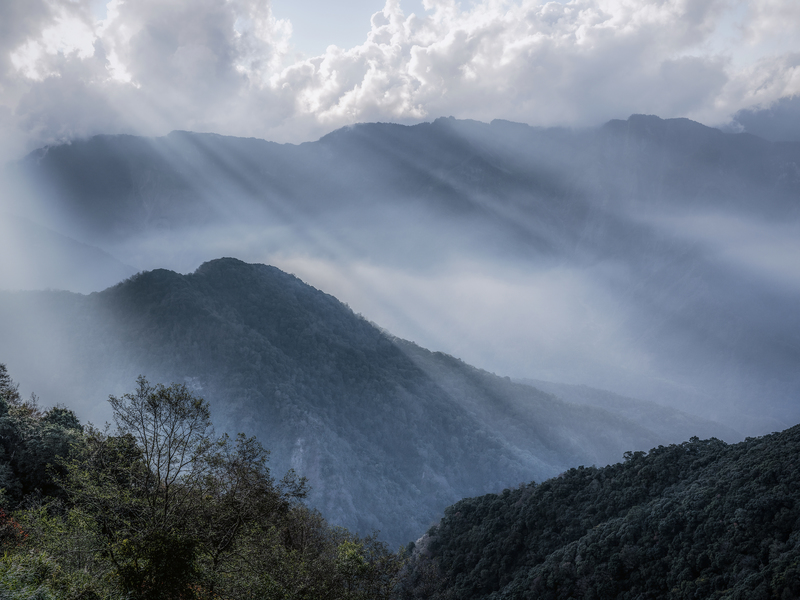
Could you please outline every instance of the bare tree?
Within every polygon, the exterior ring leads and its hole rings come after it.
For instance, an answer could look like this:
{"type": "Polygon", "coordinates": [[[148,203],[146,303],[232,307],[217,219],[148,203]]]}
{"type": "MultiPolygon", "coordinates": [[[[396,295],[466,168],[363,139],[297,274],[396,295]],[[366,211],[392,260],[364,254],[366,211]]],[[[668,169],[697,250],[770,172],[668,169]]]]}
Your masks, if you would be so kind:
{"type": "Polygon", "coordinates": [[[170,524],[181,522],[198,488],[202,485],[207,463],[204,458],[214,445],[213,431],[207,402],[189,392],[185,385],[173,384],[168,387],[161,384],[152,385],[141,375],[137,380],[136,392],[118,397],[110,396],[109,400],[114,412],[114,419],[119,436],[131,435],[142,454],[142,459],[146,468],[141,471],[146,479],[139,484],[150,506],[154,527],[169,528],[170,524]]]}

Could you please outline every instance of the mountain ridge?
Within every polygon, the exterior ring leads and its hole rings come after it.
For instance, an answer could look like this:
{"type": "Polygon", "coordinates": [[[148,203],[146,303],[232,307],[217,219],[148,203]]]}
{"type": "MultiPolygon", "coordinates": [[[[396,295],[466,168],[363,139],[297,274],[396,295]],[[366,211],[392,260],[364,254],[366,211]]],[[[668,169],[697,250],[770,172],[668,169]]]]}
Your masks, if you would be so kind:
{"type": "Polygon", "coordinates": [[[402,598],[459,599],[541,598],[551,600],[582,598],[796,598],[800,590],[799,554],[800,480],[796,458],[800,443],[800,425],[784,431],[730,445],[715,439],[690,441],[645,452],[627,452],[623,462],[602,468],[572,468],[556,478],[481,497],[465,499],[447,508],[444,518],[415,543],[402,598]]]}
{"type": "MultiPolygon", "coordinates": [[[[223,431],[255,434],[270,449],[277,472],[292,468],[311,479],[311,502],[330,520],[366,534],[377,528],[395,545],[416,537],[448,503],[477,492],[501,489],[513,482],[545,478],[576,464],[603,464],[617,460],[626,449],[651,447],[657,441],[650,431],[601,409],[567,404],[554,396],[471,367],[445,354],[431,352],[386,334],[330,296],[275,268],[229,258],[211,261],[187,276],[162,269],[139,274],[107,290],[86,296],[40,292],[0,294],[0,352],[12,358],[27,328],[14,329],[21,307],[41,306],[36,323],[47,331],[50,351],[62,361],[50,388],[62,390],[58,397],[82,413],[105,394],[123,392],[140,373],[157,382],[183,382],[210,401],[215,420],[223,431]],[[84,401],[64,397],[70,391],[84,401]]],[[[24,374],[38,386],[46,381],[46,371],[24,374]]],[[[44,398],[52,394],[45,385],[36,392],[44,398]]]]}

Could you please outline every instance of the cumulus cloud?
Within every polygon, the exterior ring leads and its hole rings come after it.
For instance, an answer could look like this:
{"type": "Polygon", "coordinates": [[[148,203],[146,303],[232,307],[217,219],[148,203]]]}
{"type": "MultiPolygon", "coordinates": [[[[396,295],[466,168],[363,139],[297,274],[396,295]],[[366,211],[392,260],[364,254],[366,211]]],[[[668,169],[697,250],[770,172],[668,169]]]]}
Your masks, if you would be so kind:
{"type": "MultiPolygon", "coordinates": [[[[24,27],[4,41],[0,102],[6,113],[0,122],[7,134],[26,138],[35,145],[98,133],[127,131],[154,135],[177,128],[245,133],[249,104],[258,104],[267,77],[279,69],[291,30],[290,24],[273,19],[268,4],[254,0],[179,0],[168,2],[110,0],[105,20],[95,21],[87,1],[53,0],[28,4],[24,1],[12,0],[12,5],[4,5],[5,16],[24,27]]],[[[268,102],[276,119],[283,117],[273,96],[268,102]]]]}
{"type": "Polygon", "coordinates": [[[405,14],[399,0],[388,0],[383,10],[373,15],[364,43],[352,48],[329,47],[322,56],[293,60],[290,22],[274,19],[269,3],[261,0],[110,0],[103,21],[95,21],[88,0],[7,0],[0,9],[0,126],[5,140],[17,141],[5,155],[56,140],[102,132],[163,133],[172,129],[193,129],[298,142],[352,122],[382,120],[410,123],[445,115],[485,120],[503,118],[545,125],[589,125],[639,112],[695,118],[708,123],[724,123],[737,111],[799,93],[797,38],[800,7],[792,0],[573,0],[563,3],[540,0],[482,0],[463,5],[451,0],[425,0],[425,14],[405,14]]]}
{"type": "Polygon", "coordinates": [[[516,4],[486,2],[464,12],[451,0],[428,3],[434,13],[424,18],[404,17],[397,0],[389,0],[383,12],[375,14],[367,42],[346,52],[331,48],[326,55],[289,68],[277,80],[293,87],[302,101],[297,109],[315,113],[321,119],[336,122],[367,117],[417,118],[448,113],[481,119],[504,118],[547,123],[589,124],[609,116],[641,111],[664,113],[682,112],[706,102],[727,82],[722,59],[680,56],[680,51],[704,38],[717,10],[715,1],[693,3],[690,11],[677,2],[635,3],[577,0],[566,4],[525,1],[516,4]]]}

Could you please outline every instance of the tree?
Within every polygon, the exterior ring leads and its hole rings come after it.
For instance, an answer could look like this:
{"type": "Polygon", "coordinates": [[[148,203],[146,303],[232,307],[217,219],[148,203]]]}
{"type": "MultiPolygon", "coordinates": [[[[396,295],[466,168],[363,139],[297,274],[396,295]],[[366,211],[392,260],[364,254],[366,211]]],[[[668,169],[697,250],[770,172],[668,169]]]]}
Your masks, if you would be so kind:
{"type": "MultiPolygon", "coordinates": [[[[337,528],[330,528],[320,515],[301,504],[307,492],[306,481],[291,471],[277,482],[267,466],[269,454],[255,438],[214,436],[207,403],[180,385],[152,385],[141,376],[133,393],[109,399],[114,412],[115,432],[87,428],[78,454],[68,461],[64,480],[72,505],[65,523],[80,530],[69,534],[86,548],[96,543],[85,564],[98,557],[103,564],[92,563],[89,567],[109,576],[120,593],[134,600],[213,598],[288,598],[324,600],[388,598],[402,563],[374,538],[361,539],[337,528]]],[[[38,519],[47,530],[44,514],[38,519]]]]}
{"type": "Polygon", "coordinates": [[[130,436],[140,451],[145,468],[141,472],[144,480],[138,483],[149,506],[153,527],[166,531],[183,522],[183,518],[191,507],[195,493],[202,484],[209,463],[204,459],[213,446],[213,431],[207,402],[189,392],[185,385],[176,384],[166,387],[161,384],[152,385],[141,375],[137,380],[137,390],[132,394],[126,394],[119,398],[110,395],[109,400],[113,410],[118,436],[130,436]]]}
{"type": "Polygon", "coordinates": [[[73,412],[63,407],[55,407],[43,412],[38,406],[36,396],[32,394],[28,401],[22,401],[16,384],[9,375],[5,366],[0,362],[0,489],[4,490],[1,502],[6,508],[17,508],[25,497],[36,496],[54,497],[60,495],[62,491],[57,483],[60,459],[67,456],[75,442],[80,438],[82,431],[80,423],[73,412]]]}
{"type": "Polygon", "coordinates": [[[225,434],[216,443],[213,451],[204,457],[207,467],[201,492],[202,496],[196,504],[193,525],[198,546],[198,558],[203,568],[209,591],[213,593],[217,587],[216,582],[234,576],[242,580],[244,571],[255,563],[253,545],[281,544],[279,539],[269,541],[307,493],[305,478],[298,478],[292,470],[277,484],[267,466],[269,454],[256,439],[240,433],[233,443],[225,434]]]}
{"type": "Polygon", "coordinates": [[[195,557],[198,541],[189,534],[191,517],[210,466],[208,456],[214,446],[208,403],[189,392],[184,385],[152,385],[140,375],[135,393],[109,398],[117,428],[114,436],[95,430],[89,430],[85,453],[68,464],[67,484],[75,504],[94,522],[106,556],[113,566],[119,584],[129,596],[150,600],[165,598],[188,598],[194,595],[192,584],[196,577],[195,557]]]}
{"type": "Polygon", "coordinates": [[[21,400],[17,384],[15,384],[8,373],[6,365],[0,362],[0,400],[2,400],[9,404],[19,403],[21,400]]]}

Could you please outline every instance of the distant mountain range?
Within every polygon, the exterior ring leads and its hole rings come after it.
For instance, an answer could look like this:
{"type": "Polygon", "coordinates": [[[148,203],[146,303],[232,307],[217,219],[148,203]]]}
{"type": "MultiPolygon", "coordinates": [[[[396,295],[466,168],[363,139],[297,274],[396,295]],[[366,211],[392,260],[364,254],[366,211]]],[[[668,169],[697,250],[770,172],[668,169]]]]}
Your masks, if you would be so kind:
{"type": "Polygon", "coordinates": [[[603,465],[620,460],[623,452],[678,441],[697,433],[729,438],[738,435],[724,427],[646,403],[572,404],[540,389],[483,371],[445,354],[431,352],[379,329],[332,297],[275,268],[226,258],[207,262],[191,275],[159,270],[142,273],[100,293],[85,295],[56,291],[0,292],[0,350],[16,380],[32,382],[44,402],[61,402],[77,409],[81,417],[107,418],[102,398],[131,390],[139,373],[156,382],[180,382],[210,401],[218,429],[255,434],[272,452],[271,466],[276,474],[291,468],[310,479],[311,501],[330,520],[367,534],[376,528],[395,546],[416,538],[435,520],[445,506],[461,498],[553,476],[575,465],[603,465]]]}
{"type": "MultiPolygon", "coordinates": [[[[443,119],[410,127],[378,123],[346,127],[309,144],[287,144],[176,131],[164,137],[100,136],[42,149],[4,169],[8,210],[81,243],[94,246],[137,270],[166,266],[185,273],[220,255],[288,265],[308,279],[340,286],[330,290],[352,304],[363,302],[374,320],[425,345],[449,349],[473,363],[504,374],[604,388],[621,395],[650,400],[719,421],[750,435],[779,429],[800,421],[800,312],[800,280],[790,258],[797,246],[795,231],[800,225],[800,143],[771,143],[751,135],[724,133],[688,120],[638,115],[588,130],[541,129],[503,121],[484,123],[443,119]],[[483,290],[476,271],[504,289],[524,288],[518,297],[492,296],[491,326],[470,329],[469,344],[458,333],[480,321],[471,309],[454,310],[453,303],[474,297],[483,290]],[[442,315],[452,319],[452,326],[429,327],[442,315]],[[461,295],[450,292],[455,284],[465,286],[461,295]],[[427,290],[423,300],[412,282],[427,290]]],[[[71,262],[75,285],[40,265],[42,286],[80,290],[80,281],[93,281],[99,291],[106,283],[75,248],[57,244],[62,261],[71,262]]],[[[14,256],[32,256],[38,242],[22,243],[14,256]]]]}
{"type": "Polygon", "coordinates": [[[595,389],[584,385],[571,385],[535,380],[519,380],[520,383],[527,384],[575,405],[599,408],[624,418],[643,427],[663,440],[660,444],[675,443],[675,440],[687,440],[693,436],[702,439],[717,437],[730,442],[739,440],[742,436],[738,432],[721,427],[718,423],[701,419],[655,403],[626,397],[604,390],[595,389]]]}
{"type": "Polygon", "coordinates": [[[238,221],[249,216],[279,218],[330,216],[349,208],[376,212],[418,206],[455,217],[481,215],[504,231],[515,222],[528,250],[567,253],[576,242],[592,253],[624,248],[630,240],[609,238],[614,229],[587,237],[586,226],[603,218],[609,228],[626,226],[629,209],[739,209],[754,216],[800,217],[798,202],[800,143],[771,143],[752,135],[723,133],[687,119],[666,119],[636,114],[626,121],[611,121],[601,128],[585,130],[544,129],[503,121],[486,124],[445,118],[415,126],[375,123],[344,127],[314,142],[297,145],[177,131],[159,139],[123,135],[99,136],[42,149],[7,167],[7,174],[19,187],[16,193],[37,205],[28,210],[44,209],[57,224],[77,232],[87,241],[108,242],[154,230],[174,230],[191,225],[238,221]]]}

